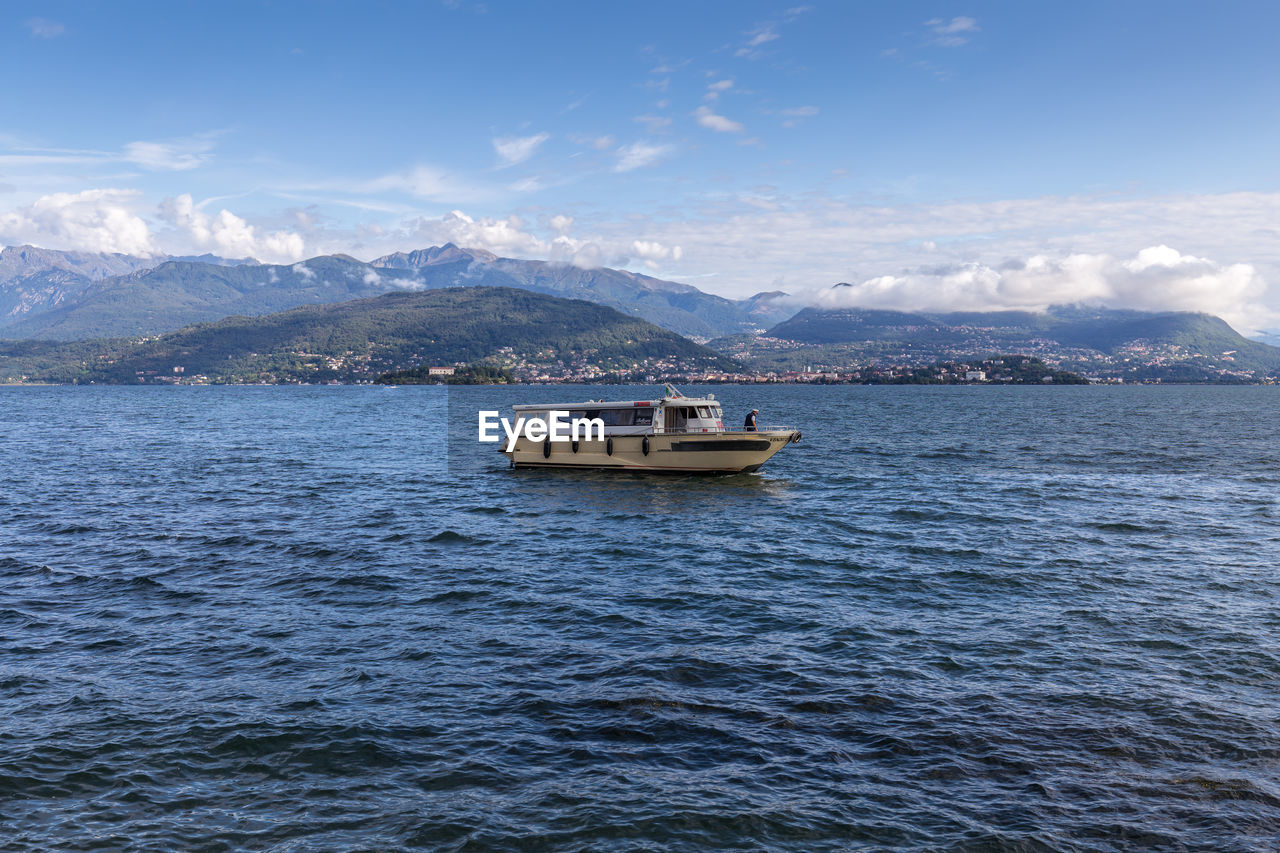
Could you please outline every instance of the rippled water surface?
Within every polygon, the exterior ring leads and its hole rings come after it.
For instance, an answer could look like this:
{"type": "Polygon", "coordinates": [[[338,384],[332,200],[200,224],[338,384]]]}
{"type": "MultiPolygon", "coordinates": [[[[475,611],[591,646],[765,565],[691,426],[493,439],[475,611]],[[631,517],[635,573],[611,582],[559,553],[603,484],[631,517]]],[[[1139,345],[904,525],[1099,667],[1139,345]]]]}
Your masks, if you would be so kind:
{"type": "Polygon", "coordinates": [[[703,478],[508,470],[492,446],[473,444],[476,410],[532,402],[634,396],[636,389],[219,388],[0,388],[0,850],[518,849],[523,850],[1273,850],[1280,847],[1280,526],[1280,388],[727,388],[713,389],[735,416],[757,405],[764,421],[798,423],[806,434],[756,475],[703,478]]]}

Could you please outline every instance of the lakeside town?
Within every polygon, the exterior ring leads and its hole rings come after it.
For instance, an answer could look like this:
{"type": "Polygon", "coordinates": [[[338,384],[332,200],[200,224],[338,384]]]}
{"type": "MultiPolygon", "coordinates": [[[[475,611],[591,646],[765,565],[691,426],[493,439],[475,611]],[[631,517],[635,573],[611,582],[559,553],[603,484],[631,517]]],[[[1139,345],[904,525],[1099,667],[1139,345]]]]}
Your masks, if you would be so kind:
{"type": "MultiPolygon", "coordinates": [[[[637,364],[630,370],[608,369],[593,364],[556,362],[533,363],[519,359],[516,364],[478,364],[424,365],[405,371],[388,372],[377,368],[367,356],[352,355],[337,358],[297,352],[299,358],[317,368],[308,375],[281,375],[268,371],[225,377],[186,373],[186,367],[176,364],[170,371],[148,370],[136,372],[136,383],[180,385],[243,384],[455,384],[626,384],[649,385],[673,382],[696,384],[957,384],[980,385],[1039,384],[1177,384],[1188,381],[1141,374],[1144,369],[1171,364],[1167,361],[1137,362],[1130,370],[1138,375],[1128,379],[1119,371],[1084,373],[1063,369],[1058,361],[1023,355],[922,364],[875,365],[843,370],[815,364],[799,370],[735,371],[691,369],[674,360],[660,359],[637,364]]],[[[1278,377],[1242,371],[1221,371],[1216,378],[1199,378],[1200,383],[1275,385],[1278,377]]],[[[10,378],[9,384],[23,384],[23,378],[10,378]]]]}
{"type": "Polygon", "coordinates": [[[252,348],[240,345],[241,333],[198,327],[190,332],[113,341],[64,344],[15,344],[0,381],[7,384],[142,384],[146,385],[273,384],[648,384],[667,382],[706,384],[1276,384],[1280,378],[1266,347],[1239,337],[1200,340],[1194,345],[1137,338],[1101,350],[1024,337],[1006,341],[1003,353],[990,338],[888,338],[836,343],[791,340],[760,334],[733,336],[700,344],[650,327],[648,340],[637,340],[637,331],[579,337],[551,334],[511,339],[497,326],[442,342],[443,325],[437,333],[378,337],[351,336],[336,347],[332,331],[262,335],[252,348]],[[271,340],[287,334],[295,338],[287,343],[271,340]]]}

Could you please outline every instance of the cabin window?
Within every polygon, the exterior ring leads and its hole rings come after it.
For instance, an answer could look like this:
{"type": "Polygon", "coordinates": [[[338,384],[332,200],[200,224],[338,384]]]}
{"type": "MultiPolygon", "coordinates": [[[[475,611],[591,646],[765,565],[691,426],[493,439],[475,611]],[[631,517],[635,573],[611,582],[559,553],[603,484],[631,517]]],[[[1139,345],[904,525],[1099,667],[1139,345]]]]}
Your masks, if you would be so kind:
{"type": "Polygon", "coordinates": [[[706,419],[710,419],[712,417],[711,412],[709,407],[701,406],[697,407],[698,417],[706,419]]]}
{"type": "Polygon", "coordinates": [[[604,409],[597,412],[591,413],[591,417],[599,417],[606,426],[631,426],[633,423],[633,409],[604,409]]]}
{"type": "Polygon", "coordinates": [[[640,408],[634,409],[634,424],[646,426],[652,425],[653,421],[654,409],[650,408],[640,408]]]}

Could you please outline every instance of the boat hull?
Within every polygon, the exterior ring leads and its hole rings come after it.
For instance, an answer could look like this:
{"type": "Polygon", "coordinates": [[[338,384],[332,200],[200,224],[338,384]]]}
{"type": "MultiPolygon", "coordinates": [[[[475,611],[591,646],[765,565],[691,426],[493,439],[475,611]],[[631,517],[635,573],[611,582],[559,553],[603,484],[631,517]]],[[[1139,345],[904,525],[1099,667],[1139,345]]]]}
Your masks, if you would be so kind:
{"type": "Polygon", "coordinates": [[[611,436],[613,453],[609,453],[609,438],[578,441],[576,453],[570,442],[534,442],[522,435],[511,452],[503,451],[515,468],[580,468],[682,473],[742,473],[755,471],[789,443],[799,440],[799,433],[791,430],[777,431],[636,435],[611,436]]]}

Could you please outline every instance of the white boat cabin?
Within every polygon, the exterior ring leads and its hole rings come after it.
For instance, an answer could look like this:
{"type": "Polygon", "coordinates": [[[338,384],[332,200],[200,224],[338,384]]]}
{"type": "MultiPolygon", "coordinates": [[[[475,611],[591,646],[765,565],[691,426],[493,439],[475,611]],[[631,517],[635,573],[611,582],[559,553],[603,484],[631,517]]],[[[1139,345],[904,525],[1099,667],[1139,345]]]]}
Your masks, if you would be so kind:
{"type": "Polygon", "coordinates": [[[551,411],[568,412],[568,421],[599,418],[603,422],[605,436],[704,433],[716,433],[725,431],[721,406],[712,396],[700,399],[679,397],[656,400],[621,402],[594,401],[554,405],[520,405],[513,407],[518,419],[537,418],[549,421],[551,411]]]}

